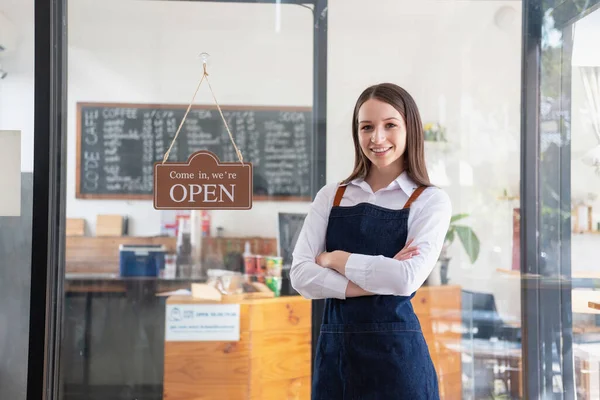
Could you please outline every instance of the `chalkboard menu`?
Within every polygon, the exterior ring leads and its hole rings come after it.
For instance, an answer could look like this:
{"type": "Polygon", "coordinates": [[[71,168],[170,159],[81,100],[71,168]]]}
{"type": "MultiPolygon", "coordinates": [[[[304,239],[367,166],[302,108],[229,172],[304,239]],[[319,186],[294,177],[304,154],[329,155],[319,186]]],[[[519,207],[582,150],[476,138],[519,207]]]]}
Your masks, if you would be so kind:
{"type": "MultiPolygon", "coordinates": [[[[77,103],[77,164],[76,197],[81,198],[124,199],[151,199],[153,191],[153,164],[162,160],[186,112],[187,105],[162,105],[91,103],[77,103]]],[[[287,200],[310,200],[310,181],[312,174],[312,113],[310,108],[221,106],[224,116],[245,161],[253,163],[254,200],[268,199],[287,200]]],[[[208,150],[216,154],[222,162],[238,162],[236,153],[220,115],[215,106],[194,106],[189,112],[169,157],[170,162],[186,162],[190,155],[199,150],[208,150]]]]}

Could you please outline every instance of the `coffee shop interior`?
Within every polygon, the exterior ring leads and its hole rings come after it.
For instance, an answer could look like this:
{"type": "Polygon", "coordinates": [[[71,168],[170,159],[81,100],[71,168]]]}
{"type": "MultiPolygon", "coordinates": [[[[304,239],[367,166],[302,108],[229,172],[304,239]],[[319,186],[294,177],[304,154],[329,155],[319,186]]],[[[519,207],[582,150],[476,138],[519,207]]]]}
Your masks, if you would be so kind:
{"type": "MultiPolygon", "coordinates": [[[[423,120],[427,164],[431,181],[449,194],[454,212],[445,246],[431,275],[412,300],[437,370],[442,399],[528,398],[523,391],[524,367],[520,231],[522,124],[522,84],[523,13],[521,1],[433,0],[331,0],[327,2],[121,1],[69,0],[67,10],[66,112],[66,206],[60,370],[61,396],[64,400],[105,399],[310,399],[311,361],[322,303],[303,299],[289,283],[293,248],[316,189],[349,176],[355,159],[350,127],[354,102],[364,87],[387,80],[403,86],[415,97],[423,120]],[[202,51],[210,55],[205,59],[211,86],[242,154],[254,167],[254,196],[251,210],[158,210],[153,207],[152,164],[163,159],[203,73],[202,51]],[[239,319],[234,338],[186,335],[173,329],[188,310],[206,306],[238,311],[239,319]]],[[[579,399],[600,399],[600,312],[589,305],[600,302],[600,266],[594,262],[600,238],[600,73],[600,9],[569,23],[570,183],[570,259],[560,262],[570,264],[572,336],[570,374],[559,372],[550,389],[561,391],[567,374],[579,399]]],[[[27,197],[33,163],[33,1],[0,0],[0,32],[11,41],[0,54],[0,67],[8,73],[0,82],[0,129],[22,130],[23,199],[27,197]]],[[[228,163],[238,160],[206,83],[202,84],[168,161],[184,161],[194,152],[206,148],[228,163]]],[[[549,48],[564,48],[566,27],[549,29],[549,48]]],[[[551,115],[558,106],[549,95],[542,99],[541,111],[551,115]]],[[[541,151],[560,144],[550,134],[541,143],[541,151]]],[[[553,68],[561,62],[551,56],[541,59],[553,68]]]]}

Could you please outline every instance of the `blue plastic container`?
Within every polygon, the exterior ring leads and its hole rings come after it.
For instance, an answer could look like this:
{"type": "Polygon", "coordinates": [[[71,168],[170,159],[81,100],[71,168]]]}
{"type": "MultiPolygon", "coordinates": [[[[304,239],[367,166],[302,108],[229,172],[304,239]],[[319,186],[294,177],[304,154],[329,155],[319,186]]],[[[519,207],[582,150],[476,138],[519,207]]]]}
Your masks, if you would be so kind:
{"type": "Polygon", "coordinates": [[[165,260],[166,248],[162,245],[119,245],[120,271],[120,275],[123,277],[158,277],[161,269],[165,268],[165,260]]]}

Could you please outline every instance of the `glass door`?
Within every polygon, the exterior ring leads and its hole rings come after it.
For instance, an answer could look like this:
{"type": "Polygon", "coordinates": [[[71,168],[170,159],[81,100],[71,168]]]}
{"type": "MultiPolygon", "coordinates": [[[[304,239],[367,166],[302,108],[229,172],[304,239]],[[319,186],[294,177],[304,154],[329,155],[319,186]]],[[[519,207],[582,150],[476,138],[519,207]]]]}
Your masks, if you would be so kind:
{"type": "Polygon", "coordinates": [[[62,51],[64,28],[60,16],[64,14],[63,2],[27,1],[0,1],[0,163],[2,170],[0,181],[0,351],[0,399],[57,399],[56,339],[60,337],[60,324],[55,322],[62,303],[57,293],[61,292],[62,282],[56,275],[60,262],[62,210],[65,143],[61,137],[64,95],[61,77],[65,74],[62,51]]]}
{"type": "Polygon", "coordinates": [[[600,181],[594,171],[597,165],[593,150],[598,145],[597,116],[598,69],[597,49],[592,43],[598,39],[598,1],[531,2],[524,4],[524,85],[529,89],[539,84],[538,90],[526,90],[523,97],[522,180],[522,237],[524,245],[521,271],[523,323],[524,397],[529,398],[597,398],[599,394],[596,384],[598,374],[597,325],[595,304],[600,293],[595,290],[599,269],[593,260],[598,238],[597,215],[594,211],[600,181]]]}
{"type": "MultiPolygon", "coordinates": [[[[411,92],[422,115],[427,165],[431,181],[450,196],[453,212],[449,234],[439,258],[413,300],[438,376],[442,399],[537,398],[598,398],[598,324],[595,308],[600,270],[593,262],[598,229],[595,194],[598,190],[598,60],[591,59],[597,42],[597,1],[388,0],[374,3],[361,0],[274,1],[177,1],[161,2],[68,0],[48,4],[40,0],[35,7],[35,60],[27,59],[31,47],[15,56],[0,52],[0,64],[9,74],[0,81],[0,130],[28,129],[11,102],[16,92],[29,93],[35,79],[35,129],[31,205],[20,203],[31,214],[19,220],[0,218],[4,254],[15,258],[16,231],[31,235],[31,262],[25,253],[14,262],[24,265],[17,278],[13,270],[4,269],[0,286],[18,300],[11,313],[21,318],[7,339],[29,333],[28,381],[30,398],[77,400],[107,399],[192,399],[198,392],[209,398],[310,398],[311,365],[321,321],[323,300],[304,299],[289,283],[290,251],[315,194],[326,184],[342,181],[352,170],[351,114],[357,96],[366,86],[385,81],[396,83],[411,92]],[[202,74],[201,52],[209,52],[208,72],[212,87],[246,159],[256,164],[254,208],[248,212],[164,213],[151,207],[152,166],[171,143],[202,74]],[[263,292],[271,297],[231,302],[240,306],[235,341],[180,335],[187,319],[194,320],[206,306],[207,289],[246,275],[270,256],[273,263],[281,261],[281,285],[256,278],[220,290],[221,296],[263,292]],[[192,244],[200,246],[199,263],[186,262],[192,244]],[[30,293],[31,316],[22,317],[30,293]]],[[[205,83],[171,154],[180,162],[196,150],[210,149],[227,161],[236,160],[205,83]]],[[[19,37],[34,37],[31,10],[3,2],[0,9],[22,31],[19,37]]]]}
{"type": "Polygon", "coordinates": [[[294,234],[325,175],[326,36],[327,13],[321,2],[261,1],[175,1],[161,2],[68,0],[68,66],[66,132],[69,143],[67,153],[65,261],[60,272],[64,284],[60,375],[62,399],[186,399],[198,393],[206,398],[277,398],[287,392],[306,398],[310,393],[311,345],[311,300],[302,298],[290,286],[288,273],[294,234]],[[195,152],[209,150],[222,162],[239,162],[228,128],[245,161],[253,164],[253,201],[251,210],[157,210],[153,203],[153,168],[170,150],[167,162],[186,162],[195,152]],[[221,313],[234,314],[227,326],[211,335],[221,313]],[[224,301],[211,306],[215,297],[224,301]]]}

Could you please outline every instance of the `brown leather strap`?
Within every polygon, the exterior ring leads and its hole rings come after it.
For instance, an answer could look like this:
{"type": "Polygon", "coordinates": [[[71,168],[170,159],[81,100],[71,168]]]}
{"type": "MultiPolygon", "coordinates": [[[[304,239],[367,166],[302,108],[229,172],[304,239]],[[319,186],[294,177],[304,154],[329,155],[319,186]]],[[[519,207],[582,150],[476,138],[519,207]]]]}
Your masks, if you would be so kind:
{"type": "Polygon", "coordinates": [[[342,185],[344,186],[339,186],[336,192],[336,194],[334,200],[333,206],[336,207],[340,205],[342,199],[347,187],[346,185],[342,185]]]}
{"type": "Polygon", "coordinates": [[[421,186],[414,190],[413,192],[404,206],[404,209],[409,208],[410,208],[411,205],[420,195],[427,187],[428,186],[421,186]]]}

